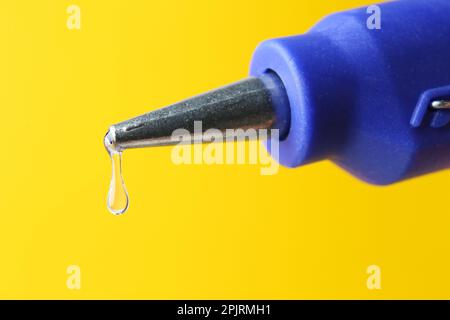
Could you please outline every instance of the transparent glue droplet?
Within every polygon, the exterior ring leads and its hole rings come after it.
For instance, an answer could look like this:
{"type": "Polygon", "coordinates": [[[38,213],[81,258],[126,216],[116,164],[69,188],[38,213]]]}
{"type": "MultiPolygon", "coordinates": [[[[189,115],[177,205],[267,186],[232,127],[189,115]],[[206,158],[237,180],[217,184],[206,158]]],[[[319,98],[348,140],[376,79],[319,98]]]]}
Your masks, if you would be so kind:
{"type": "Polygon", "coordinates": [[[111,159],[112,167],[112,173],[111,180],[108,193],[107,202],[107,206],[110,212],[115,215],[120,215],[126,212],[127,208],[128,210],[129,200],[128,195],[122,175],[122,152],[115,149],[112,142],[110,138],[110,133],[109,131],[105,138],[104,143],[107,150],[111,159]]]}

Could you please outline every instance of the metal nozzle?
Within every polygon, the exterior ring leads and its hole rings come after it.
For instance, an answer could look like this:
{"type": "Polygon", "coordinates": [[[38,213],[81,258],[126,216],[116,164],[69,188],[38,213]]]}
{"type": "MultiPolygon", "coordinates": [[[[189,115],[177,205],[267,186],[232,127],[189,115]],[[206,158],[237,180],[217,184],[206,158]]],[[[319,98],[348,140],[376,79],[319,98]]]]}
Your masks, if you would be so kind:
{"type": "MultiPolygon", "coordinates": [[[[204,134],[208,129],[216,129],[221,131],[227,139],[231,133],[235,139],[240,139],[236,134],[236,128],[238,132],[249,129],[266,129],[273,128],[277,119],[273,101],[274,95],[279,99],[281,94],[287,100],[281,83],[264,77],[258,78],[252,77],[230,85],[192,98],[111,126],[105,138],[114,150],[121,151],[125,149],[178,144],[188,140],[192,143],[209,142],[213,139],[204,134]],[[178,129],[185,129],[187,137],[172,133],[178,129]],[[201,121],[201,133],[195,131],[194,122],[201,121]]],[[[286,126],[286,122],[280,125],[286,126]]]]}

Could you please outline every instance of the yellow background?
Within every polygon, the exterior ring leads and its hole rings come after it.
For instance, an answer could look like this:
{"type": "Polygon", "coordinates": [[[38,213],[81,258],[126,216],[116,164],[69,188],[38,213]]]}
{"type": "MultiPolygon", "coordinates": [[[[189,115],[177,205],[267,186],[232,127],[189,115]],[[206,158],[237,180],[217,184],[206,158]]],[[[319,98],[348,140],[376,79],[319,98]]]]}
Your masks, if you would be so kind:
{"type": "Polygon", "coordinates": [[[450,172],[443,172],[384,188],[370,186],[358,181],[332,164],[324,162],[293,170],[283,169],[276,176],[261,176],[257,165],[238,166],[173,165],[169,148],[132,150],[124,154],[124,174],[131,200],[130,210],[122,217],[112,216],[105,207],[111,167],[102,140],[108,125],[245,77],[253,50],[264,39],[302,33],[327,13],[370,3],[356,0],[200,1],[70,1],[42,0],[37,1],[1,1],[0,8],[0,97],[1,113],[0,138],[2,146],[0,200],[0,298],[132,298],[167,299],[241,298],[262,299],[344,298],[450,298],[450,217],[447,198],[450,172]],[[382,291],[369,291],[366,286],[366,268],[374,263],[382,269],[382,291]],[[74,3],[81,7],[82,30],[69,30],[66,26],[68,6],[74,3]],[[66,286],[68,265],[80,265],[82,290],[69,290],[66,286]]]}

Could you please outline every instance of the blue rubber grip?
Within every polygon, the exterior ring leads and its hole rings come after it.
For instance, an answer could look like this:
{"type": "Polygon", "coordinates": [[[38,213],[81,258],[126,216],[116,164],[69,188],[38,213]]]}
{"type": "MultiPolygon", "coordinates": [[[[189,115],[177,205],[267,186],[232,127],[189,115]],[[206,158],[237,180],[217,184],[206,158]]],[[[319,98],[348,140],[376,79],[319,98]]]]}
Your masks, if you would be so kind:
{"type": "Polygon", "coordinates": [[[283,166],[294,167],[320,160],[330,159],[356,176],[368,182],[383,185],[450,167],[450,110],[433,111],[429,106],[434,99],[450,98],[450,0],[401,0],[381,4],[381,30],[367,28],[368,7],[330,15],[325,18],[304,35],[270,40],[262,43],[254,53],[250,75],[259,76],[273,71],[282,81],[289,99],[290,125],[286,138],[281,141],[278,160],[283,166]]]}

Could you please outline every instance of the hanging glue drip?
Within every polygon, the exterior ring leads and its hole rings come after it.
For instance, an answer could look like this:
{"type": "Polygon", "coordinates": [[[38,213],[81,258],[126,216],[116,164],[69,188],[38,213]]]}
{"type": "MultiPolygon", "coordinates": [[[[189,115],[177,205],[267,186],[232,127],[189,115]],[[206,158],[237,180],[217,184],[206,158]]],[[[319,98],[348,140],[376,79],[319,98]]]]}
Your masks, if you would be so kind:
{"type": "Polygon", "coordinates": [[[122,175],[122,151],[117,150],[114,145],[111,138],[111,134],[114,134],[110,130],[104,140],[104,144],[107,151],[111,159],[112,167],[112,173],[110,185],[107,198],[107,206],[110,212],[115,215],[120,215],[126,212],[128,208],[129,202],[128,194],[126,188],[122,175]]]}

